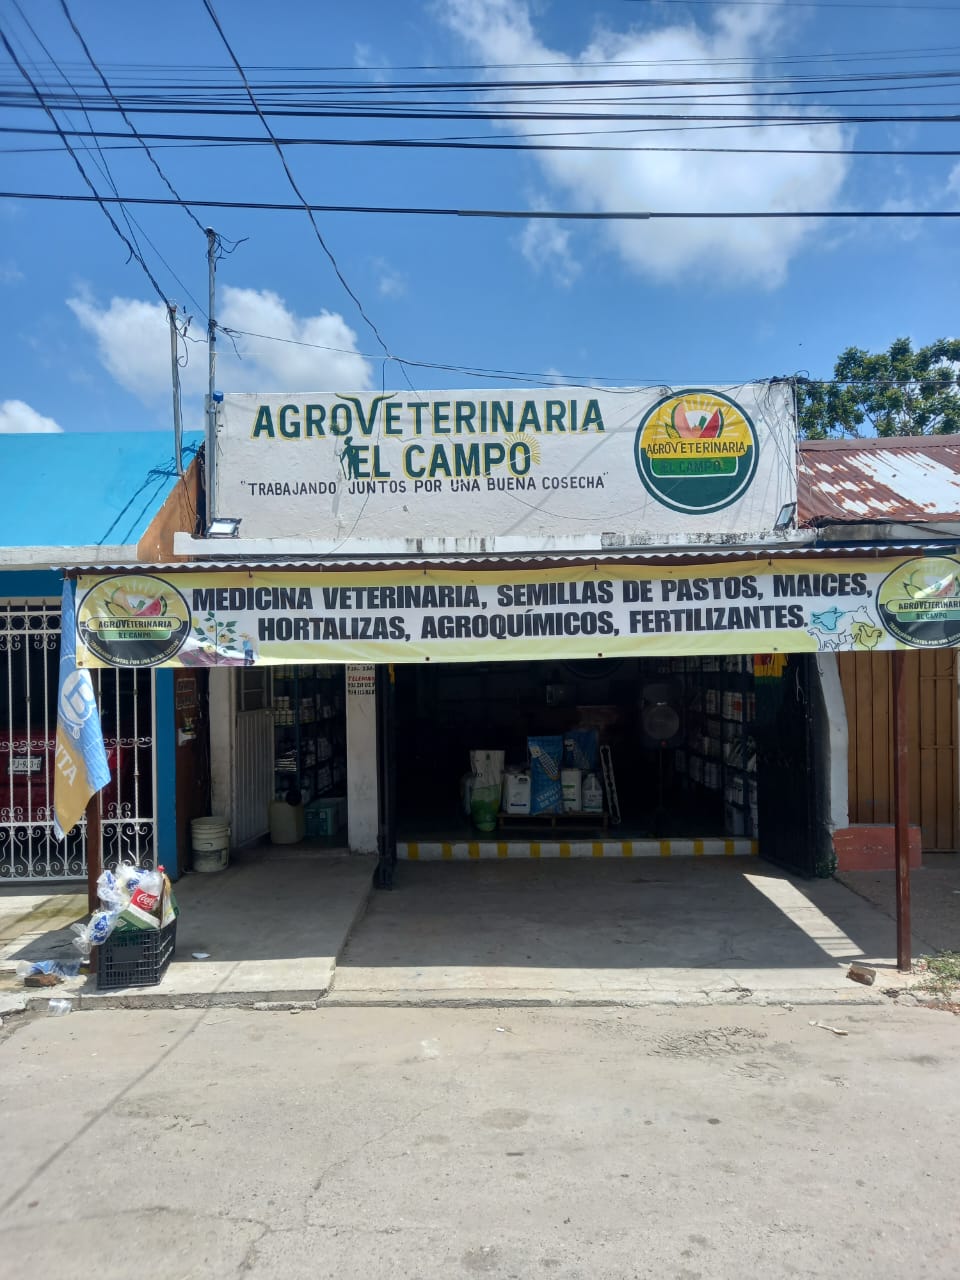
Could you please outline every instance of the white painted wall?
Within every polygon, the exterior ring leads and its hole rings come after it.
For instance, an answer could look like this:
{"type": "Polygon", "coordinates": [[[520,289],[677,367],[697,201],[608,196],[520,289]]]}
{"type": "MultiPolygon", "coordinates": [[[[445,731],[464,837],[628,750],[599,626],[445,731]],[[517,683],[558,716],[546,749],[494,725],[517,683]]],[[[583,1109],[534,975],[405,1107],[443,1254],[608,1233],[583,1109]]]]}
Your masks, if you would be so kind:
{"type": "Polygon", "coordinates": [[[211,810],[213,814],[226,816],[228,822],[232,822],[234,776],[234,728],[236,712],[236,691],[235,670],[230,668],[211,668],[209,675],[209,700],[211,779],[211,810]]]}
{"type": "Polygon", "coordinates": [[[376,694],[374,682],[375,668],[371,665],[347,665],[346,672],[347,797],[348,805],[348,845],[352,851],[360,853],[377,853],[378,809],[376,694]]]}
{"type": "Polygon", "coordinates": [[[826,816],[832,832],[847,827],[849,823],[848,766],[848,726],[837,655],[829,653],[820,653],[817,658],[828,731],[822,748],[827,757],[823,762],[825,778],[828,789],[826,816]]]}

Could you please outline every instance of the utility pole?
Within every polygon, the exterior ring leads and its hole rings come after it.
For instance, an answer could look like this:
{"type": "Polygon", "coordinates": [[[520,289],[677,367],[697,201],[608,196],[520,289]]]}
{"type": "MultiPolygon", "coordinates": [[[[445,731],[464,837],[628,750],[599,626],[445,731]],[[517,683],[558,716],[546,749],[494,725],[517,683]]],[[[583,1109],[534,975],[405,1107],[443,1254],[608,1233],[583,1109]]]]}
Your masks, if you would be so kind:
{"type": "Polygon", "coordinates": [[[175,444],[175,461],[178,476],[182,478],[184,474],[182,455],[182,429],[178,339],[179,335],[177,325],[177,306],[168,302],[168,316],[170,333],[173,400],[173,417],[175,444]]]}
{"type": "Polygon", "coordinates": [[[213,228],[207,227],[205,231],[208,244],[207,256],[208,264],[208,389],[206,409],[206,521],[207,526],[216,515],[216,405],[214,397],[215,392],[216,338],[215,305],[215,282],[217,235],[213,228]]]}

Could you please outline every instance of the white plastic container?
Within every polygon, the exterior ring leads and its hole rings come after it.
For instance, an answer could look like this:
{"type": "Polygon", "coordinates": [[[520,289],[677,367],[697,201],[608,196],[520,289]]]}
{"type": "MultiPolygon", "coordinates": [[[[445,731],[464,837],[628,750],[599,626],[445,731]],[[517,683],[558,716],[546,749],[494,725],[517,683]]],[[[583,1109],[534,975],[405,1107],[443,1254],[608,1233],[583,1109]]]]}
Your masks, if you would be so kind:
{"type": "Polygon", "coordinates": [[[565,812],[579,812],[582,808],[582,784],[583,774],[582,770],[574,768],[566,768],[561,770],[561,782],[563,798],[563,808],[565,812]]]}
{"type": "Polygon", "coordinates": [[[527,771],[512,770],[504,773],[502,792],[502,809],[504,813],[519,815],[529,815],[531,811],[531,775],[527,771]]]}
{"type": "Polygon", "coordinates": [[[603,790],[601,780],[597,774],[592,772],[585,775],[582,780],[581,797],[582,808],[583,812],[599,813],[603,812],[603,790]]]}
{"type": "Polygon", "coordinates": [[[209,873],[225,869],[229,860],[230,826],[223,816],[212,816],[193,819],[191,823],[191,835],[193,854],[193,868],[195,872],[209,873]]]}
{"type": "Polygon", "coordinates": [[[271,844],[284,845],[297,843],[304,839],[306,824],[303,803],[291,804],[283,799],[271,801],[269,811],[271,844]]]}

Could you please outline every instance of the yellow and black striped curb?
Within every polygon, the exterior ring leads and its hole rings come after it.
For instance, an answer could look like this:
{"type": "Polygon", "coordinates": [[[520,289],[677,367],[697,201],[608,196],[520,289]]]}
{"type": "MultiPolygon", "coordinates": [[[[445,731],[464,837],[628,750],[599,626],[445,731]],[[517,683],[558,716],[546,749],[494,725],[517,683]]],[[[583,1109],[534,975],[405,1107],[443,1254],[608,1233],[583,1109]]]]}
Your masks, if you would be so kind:
{"type": "Polygon", "coordinates": [[[420,861],[447,861],[587,858],[612,859],[654,857],[753,856],[759,853],[757,840],[743,837],[719,837],[698,839],[664,839],[540,841],[521,840],[491,841],[400,841],[396,847],[399,860],[420,861]]]}

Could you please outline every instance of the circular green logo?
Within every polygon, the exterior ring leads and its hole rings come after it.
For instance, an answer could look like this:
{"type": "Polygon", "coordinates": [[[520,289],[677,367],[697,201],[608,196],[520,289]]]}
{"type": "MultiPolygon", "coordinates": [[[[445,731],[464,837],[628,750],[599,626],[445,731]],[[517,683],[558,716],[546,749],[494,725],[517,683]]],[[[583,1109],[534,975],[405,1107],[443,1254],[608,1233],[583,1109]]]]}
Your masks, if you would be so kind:
{"type": "Polygon", "coordinates": [[[706,514],[723,508],[740,499],[754,478],[758,460],[758,437],[752,420],[736,402],[721,393],[707,390],[688,389],[665,396],[642,417],[635,439],[635,463],[644,486],[655,499],[673,510],[694,514],[706,514]]]}
{"type": "Polygon", "coordinates": [[[166,581],[149,575],[122,575],[101,580],[87,592],[79,603],[77,612],[78,630],[87,649],[102,661],[116,667],[144,667],[155,666],[175,656],[186,642],[190,627],[190,609],[183,595],[166,581]]]}
{"type": "Polygon", "coordinates": [[[881,621],[889,633],[902,643],[914,647],[940,648],[953,646],[960,642],[960,562],[951,558],[930,557],[906,561],[884,579],[878,591],[877,606],[881,621]]]}

